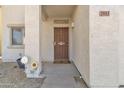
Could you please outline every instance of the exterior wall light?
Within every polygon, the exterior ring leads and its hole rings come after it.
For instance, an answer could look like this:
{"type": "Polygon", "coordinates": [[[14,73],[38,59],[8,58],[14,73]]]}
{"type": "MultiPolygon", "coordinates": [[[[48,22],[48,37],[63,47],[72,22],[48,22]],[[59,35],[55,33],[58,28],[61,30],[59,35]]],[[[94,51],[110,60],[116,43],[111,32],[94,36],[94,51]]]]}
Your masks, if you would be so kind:
{"type": "Polygon", "coordinates": [[[71,23],[72,28],[74,28],[74,22],[71,23]]]}

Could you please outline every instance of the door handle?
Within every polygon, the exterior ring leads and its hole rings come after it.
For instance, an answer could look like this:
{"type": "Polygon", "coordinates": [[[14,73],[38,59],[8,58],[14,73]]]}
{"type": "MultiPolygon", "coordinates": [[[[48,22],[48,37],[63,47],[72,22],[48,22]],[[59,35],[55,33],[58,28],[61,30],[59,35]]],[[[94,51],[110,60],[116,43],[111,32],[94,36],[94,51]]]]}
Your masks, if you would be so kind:
{"type": "Polygon", "coordinates": [[[57,44],[62,45],[66,44],[64,43],[66,42],[60,42],[57,44]]]}

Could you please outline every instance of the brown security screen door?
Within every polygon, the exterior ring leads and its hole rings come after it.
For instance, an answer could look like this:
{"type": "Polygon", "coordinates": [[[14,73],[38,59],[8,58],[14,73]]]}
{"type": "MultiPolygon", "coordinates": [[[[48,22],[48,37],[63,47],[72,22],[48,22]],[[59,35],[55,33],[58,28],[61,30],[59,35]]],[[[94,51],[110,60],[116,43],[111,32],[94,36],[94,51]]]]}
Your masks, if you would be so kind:
{"type": "Polygon", "coordinates": [[[68,61],[68,53],[69,41],[68,43],[69,39],[69,31],[68,27],[55,27],[54,30],[54,60],[57,61],[68,61]]]}

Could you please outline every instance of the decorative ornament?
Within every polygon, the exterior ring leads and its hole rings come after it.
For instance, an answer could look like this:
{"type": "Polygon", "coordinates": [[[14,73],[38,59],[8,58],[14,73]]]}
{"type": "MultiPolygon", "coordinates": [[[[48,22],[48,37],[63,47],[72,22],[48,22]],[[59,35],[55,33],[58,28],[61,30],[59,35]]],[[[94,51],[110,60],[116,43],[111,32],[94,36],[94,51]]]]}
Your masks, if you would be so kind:
{"type": "Polygon", "coordinates": [[[25,56],[21,58],[21,62],[24,64],[27,64],[28,62],[28,58],[29,57],[25,56]]]}
{"type": "Polygon", "coordinates": [[[38,65],[34,60],[31,64],[32,69],[35,70],[37,69],[38,65]]]}

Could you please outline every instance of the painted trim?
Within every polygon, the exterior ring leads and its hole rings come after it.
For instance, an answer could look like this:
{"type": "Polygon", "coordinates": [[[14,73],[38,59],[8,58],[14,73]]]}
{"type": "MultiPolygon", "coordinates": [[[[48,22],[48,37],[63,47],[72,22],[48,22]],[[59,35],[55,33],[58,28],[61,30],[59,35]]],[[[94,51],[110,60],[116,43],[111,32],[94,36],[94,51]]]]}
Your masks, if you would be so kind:
{"type": "Polygon", "coordinates": [[[6,48],[10,49],[24,49],[24,45],[11,45],[6,48]]]}
{"type": "Polygon", "coordinates": [[[13,27],[18,28],[20,27],[23,28],[25,27],[25,24],[8,24],[7,27],[12,28],[12,27],[15,28],[13,27]]]}

